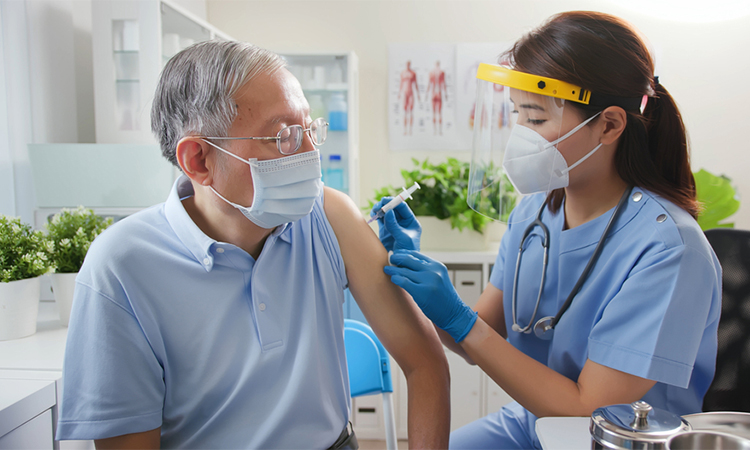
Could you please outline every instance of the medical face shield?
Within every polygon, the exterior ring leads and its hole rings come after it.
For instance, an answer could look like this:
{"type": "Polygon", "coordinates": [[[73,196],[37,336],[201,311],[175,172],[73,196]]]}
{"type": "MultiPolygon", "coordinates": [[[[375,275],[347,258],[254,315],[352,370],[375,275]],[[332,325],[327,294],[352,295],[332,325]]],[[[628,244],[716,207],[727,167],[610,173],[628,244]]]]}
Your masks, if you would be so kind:
{"type": "MultiPolygon", "coordinates": [[[[584,126],[580,113],[566,102],[588,103],[590,92],[579,87],[554,79],[524,73],[496,65],[480,64],[477,74],[477,86],[474,121],[473,150],[469,181],[467,202],[472,209],[492,219],[507,223],[511,211],[525,193],[544,192],[567,186],[569,167],[556,146],[584,126]]],[[[518,217],[513,221],[523,221],[529,217],[518,217]]]]}

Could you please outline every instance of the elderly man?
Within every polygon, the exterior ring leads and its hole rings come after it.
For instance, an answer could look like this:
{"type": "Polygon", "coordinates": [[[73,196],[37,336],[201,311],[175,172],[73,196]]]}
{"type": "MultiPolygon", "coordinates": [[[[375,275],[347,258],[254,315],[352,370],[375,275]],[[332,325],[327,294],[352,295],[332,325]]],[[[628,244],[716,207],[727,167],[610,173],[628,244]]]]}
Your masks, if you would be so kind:
{"type": "Polygon", "coordinates": [[[240,42],[212,41],[194,45],[172,58],[164,69],[153,103],[152,124],[165,157],[183,170],[166,202],[119,221],[94,242],[78,277],[66,351],[58,439],[95,439],[102,448],[356,448],[356,439],[349,436],[350,401],[343,335],[343,290],[348,286],[369,322],[408,377],[410,447],[447,447],[449,424],[448,368],[435,331],[407,294],[388,280],[383,271],[388,255],[349,197],[321,185],[318,146],[326,139],[327,123],[309,118],[309,107],[299,84],[276,54],[240,42]]]}

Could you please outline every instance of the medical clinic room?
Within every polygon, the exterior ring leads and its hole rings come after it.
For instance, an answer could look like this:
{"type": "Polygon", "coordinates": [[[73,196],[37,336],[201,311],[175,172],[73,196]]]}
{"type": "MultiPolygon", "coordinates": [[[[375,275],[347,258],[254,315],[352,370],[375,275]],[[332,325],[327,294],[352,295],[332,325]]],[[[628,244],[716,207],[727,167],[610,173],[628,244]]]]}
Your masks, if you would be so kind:
{"type": "Polygon", "coordinates": [[[750,1],[736,0],[0,0],[0,449],[152,449],[750,449],[750,149],[746,120],[750,105],[750,1]]]}

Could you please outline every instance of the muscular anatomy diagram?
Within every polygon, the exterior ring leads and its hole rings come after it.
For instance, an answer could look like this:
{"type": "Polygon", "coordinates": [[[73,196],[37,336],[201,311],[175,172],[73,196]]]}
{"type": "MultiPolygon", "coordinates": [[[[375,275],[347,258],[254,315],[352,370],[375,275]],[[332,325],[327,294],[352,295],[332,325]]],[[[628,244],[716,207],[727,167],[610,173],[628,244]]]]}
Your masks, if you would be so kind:
{"type": "Polygon", "coordinates": [[[447,100],[447,91],[445,79],[445,73],[440,67],[440,62],[439,60],[435,62],[435,67],[429,72],[429,84],[427,90],[427,96],[432,100],[433,126],[433,133],[442,135],[442,113],[443,99],[447,100]]]}
{"type": "Polygon", "coordinates": [[[404,103],[403,102],[404,113],[404,135],[412,134],[413,128],[413,121],[414,97],[416,93],[417,100],[421,102],[419,95],[416,72],[411,69],[411,61],[407,61],[405,70],[401,72],[400,83],[400,87],[398,96],[400,100],[403,93],[404,103]]]}

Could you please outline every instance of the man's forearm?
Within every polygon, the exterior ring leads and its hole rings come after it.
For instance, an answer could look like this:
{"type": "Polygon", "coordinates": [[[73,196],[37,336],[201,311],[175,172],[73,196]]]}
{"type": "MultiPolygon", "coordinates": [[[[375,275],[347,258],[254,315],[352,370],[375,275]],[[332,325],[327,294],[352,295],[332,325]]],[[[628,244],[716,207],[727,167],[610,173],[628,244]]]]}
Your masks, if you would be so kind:
{"type": "Polygon", "coordinates": [[[407,375],[408,403],[408,440],[410,449],[447,449],[450,430],[450,397],[449,374],[446,364],[445,370],[430,370],[426,369],[416,370],[407,375]]]}

